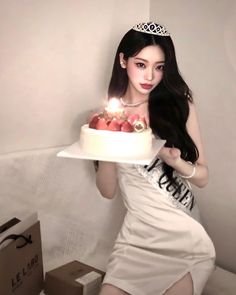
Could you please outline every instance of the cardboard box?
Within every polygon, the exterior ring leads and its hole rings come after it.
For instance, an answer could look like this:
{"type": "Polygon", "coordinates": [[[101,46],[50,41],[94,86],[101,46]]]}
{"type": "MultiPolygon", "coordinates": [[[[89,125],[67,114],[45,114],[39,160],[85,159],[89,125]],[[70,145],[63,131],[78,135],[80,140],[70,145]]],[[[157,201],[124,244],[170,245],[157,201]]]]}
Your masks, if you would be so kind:
{"type": "Polygon", "coordinates": [[[69,263],[48,272],[46,272],[45,279],[45,294],[50,295],[98,295],[105,273],[102,271],[78,261],[73,261],[69,263]]]}

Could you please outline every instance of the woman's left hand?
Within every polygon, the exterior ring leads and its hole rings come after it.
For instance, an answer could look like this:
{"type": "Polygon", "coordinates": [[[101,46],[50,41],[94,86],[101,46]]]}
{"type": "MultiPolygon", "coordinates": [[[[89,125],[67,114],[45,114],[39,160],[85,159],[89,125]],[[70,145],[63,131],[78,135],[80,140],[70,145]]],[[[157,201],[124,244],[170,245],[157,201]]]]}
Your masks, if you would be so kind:
{"type": "Polygon", "coordinates": [[[172,167],[176,165],[181,158],[180,159],[181,153],[181,151],[179,149],[175,148],[164,147],[159,151],[158,155],[161,160],[162,160],[167,164],[172,167]]]}

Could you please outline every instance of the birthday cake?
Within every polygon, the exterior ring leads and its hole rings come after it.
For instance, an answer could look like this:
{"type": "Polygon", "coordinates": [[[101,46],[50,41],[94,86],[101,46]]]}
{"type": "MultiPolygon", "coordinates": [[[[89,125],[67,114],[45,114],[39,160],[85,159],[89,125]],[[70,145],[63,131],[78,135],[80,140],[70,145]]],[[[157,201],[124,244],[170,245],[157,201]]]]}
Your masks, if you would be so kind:
{"type": "Polygon", "coordinates": [[[81,129],[79,141],[80,147],[84,152],[101,157],[123,157],[127,158],[137,156],[147,155],[152,149],[152,141],[153,137],[151,129],[147,125],[145,119],[137,114],[127,115],[123,111],[109,112],[105,109],[103,112],[94,114],[87,124],[83,125],[81,129]]]}

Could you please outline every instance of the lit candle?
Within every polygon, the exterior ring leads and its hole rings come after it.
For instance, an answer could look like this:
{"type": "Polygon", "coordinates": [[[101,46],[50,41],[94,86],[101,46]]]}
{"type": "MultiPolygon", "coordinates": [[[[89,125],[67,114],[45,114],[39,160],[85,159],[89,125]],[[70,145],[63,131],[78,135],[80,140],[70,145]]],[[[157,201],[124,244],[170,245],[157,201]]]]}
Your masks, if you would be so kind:
{"type": "Polygon", "coordinates": [[[120,116],[124,113],[124,109],[121,104],[119,99],[115,98],[111,98],[108,102],[108,104],[106,108],[105,109],[108,115],[113,116],[120,116]]]}

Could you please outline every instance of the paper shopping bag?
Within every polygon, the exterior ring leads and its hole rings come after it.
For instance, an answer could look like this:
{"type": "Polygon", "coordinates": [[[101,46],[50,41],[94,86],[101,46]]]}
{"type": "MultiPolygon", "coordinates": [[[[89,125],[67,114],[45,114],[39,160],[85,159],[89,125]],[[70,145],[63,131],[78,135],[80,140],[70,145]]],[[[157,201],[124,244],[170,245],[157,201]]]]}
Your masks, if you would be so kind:
{"type": "Polygon", "coordinates": [[[7,236],[2,240],[0,240],[0,263],[0,295],[38,295],[43,288],[43,273],[42,250],[41,240],[40,223],[38,220],[36,223],[31,226],[21,234],[11,234],[7,236]],[[10,239],[12,241],[4,247],[4,243],[8,243],[10,239]]]}

